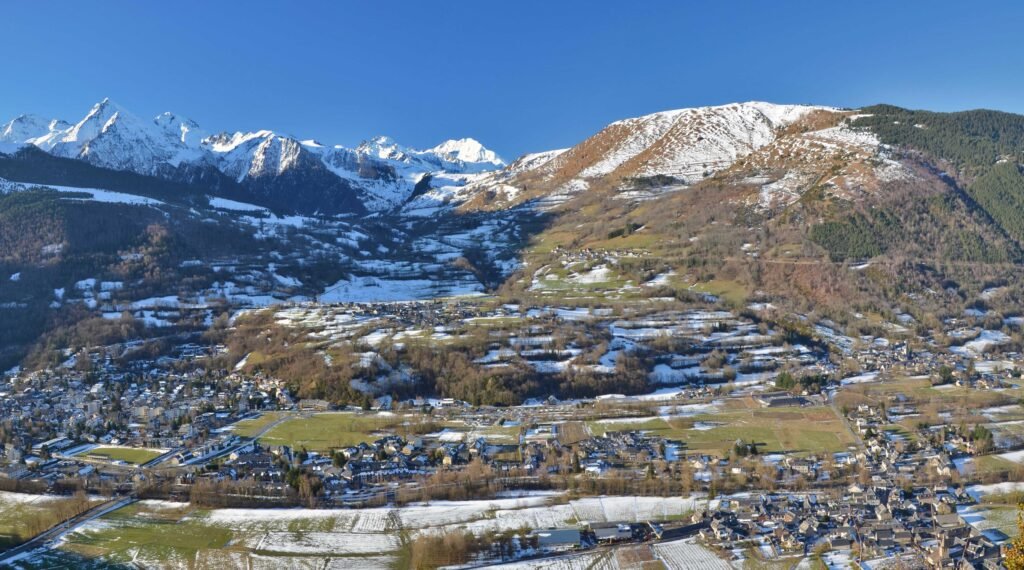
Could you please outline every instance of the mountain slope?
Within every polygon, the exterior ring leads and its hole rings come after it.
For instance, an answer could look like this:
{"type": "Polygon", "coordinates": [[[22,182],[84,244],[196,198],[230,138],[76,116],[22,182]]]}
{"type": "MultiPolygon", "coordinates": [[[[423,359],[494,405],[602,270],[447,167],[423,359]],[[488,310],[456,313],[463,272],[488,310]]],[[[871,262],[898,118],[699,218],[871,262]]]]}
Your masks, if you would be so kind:
{"type": "Polygon", "coordinates": [[[573,147],[561,152],[531,156],[528,165],[523,162],[472,184],[460,197],[470,209],[498,208],[539,199],[551,207],[593,186],[617,185],[624,181],[658,178],[679,185],[690,185],[730,166],[740,159],[775,140],[778,132],[807,114],[818,111],[829,112],[827,108],[752,102],[738,104],[667,111],[615,122],[573,147]]]}
{"type": "MultiPolygon", "coordinates": [[[[147,196],[160,202],[135,201],[138,215],[188,248],[128,273],[134,281],[121,292],[122,300],[172,295],[211,312],[210,298],[223,298],[226,306],[319,299],[327,302],[411,299],[427,296],[493,292],[503,299],[543,305],[618,304],[669,296],[687,299],[713,293],[742,311],[769,305],[810,319],[826,316],[839,324],[858,323],[856,315],[910,315],[918,323],[961,316],[965,307],[988,306],[983,290],[1016,284],[1024,255],[1024,180],[1019,163],[1024,151],[1024,117],[982,111],[959,114],[926,113],[882,106],[856,110],[746,103],[666,112],[616,122],[571,148],[527,155],[496,171],[501,160],[474,141],[453,141],[428,150],[411,149],[381,136],[352,149],[300,140],[269,131],[206,136],[193,122],[165,113],[149,124],[109,110],[100,128],[21,118],[5,127],[8,139],[34,135],[90,150],[72,158],[44,152],[45,144],[26,143],[0,158],[0,177],[15,181],[104,189],[147,196]],[[89,154],[104,151],[110,159],[142,136],[163,150],[143,155],[161,165],[152,177],[96,165],[89,154]],[[204,158],[173,163],[167,149],[198,149],[204,158]],[[378,212],[360,219],[333,214],[378,212]],[[280,215],[293,212],[319,213],[323,216],[280,215]]],[[[134,256],[151,235],[134,227],[106,251],[103,263],[71,246],[67,272],[30,296],[43,318],[55,289],[71,287],[77,279],[122,277],[126,268],[117,255],[134,256]]],[[[27,276],[55,260],[34,237],[5,262],[2,270],[27,276]]],[[[65,188],[59,206],[61,225],[86,198],[65,188]]],[[[1001,311],[1024,311],[1016,302],[1024,293],[1012,290],[1000,298],[1001,311]]],[[[0,302],[27,303],[25,297],[5,297],[0,285],[0,302]]],[[[101,219],[93,203],[82,214],[101,219]]]]}
{"type": "MultiPolygon", "coordinates": [[[[938,315],[954,317],[993,284],[1013,283],[1022,259],[1021,223],[1024,200],[1024,177],[1010,154],[1017,152],[1016,121],[999,121],[1000,128],[978,127],[977,117],[936,116],[952,139],[925,145],[871,126],[893,121],[868,117],[873,109],[794,108],[777,119],[734,113],[735,124],[724,127],[707,118],[692,138],[671,135],[695,126],[667,124],[692,114],[685,111],[614,124],[569,151],[538,159],[537,166],[513,173],[511,167],[471,186],[463,209],[500,209],[510,203],[525,203],[550,211],[551,221],[525,252],[522,273],[506,284],[509,294],[546,304],[552,298],[606,299],[626,296],[720,294],[741,309],[751,302],[828,316],[840,324],[856,321],[855,314],[913,314],[918,323],[938,315]],[[600,275],[572,285],[555,268],[577,266],[581,258],[602,271],[600,275]],[[688,176],[689,156],[723,157],[698,177],[688,176]],[[714,153],[697,154],[714,138],[734,141],[731,145],[716,143],[714,153]],[[503,187],[518,193],[511,201],[502,201],[503,187]],[[646,289],[636,286],[659,277],[660,286],[646,289]],[[724,132],[749,134],[748,138],[722,137],[724,132]],[[945,169],[951,163],[969,166],[960,170],[945,169]]],[[[923,128],[912,126],[898,131],[917,134],[923,128]]]]}

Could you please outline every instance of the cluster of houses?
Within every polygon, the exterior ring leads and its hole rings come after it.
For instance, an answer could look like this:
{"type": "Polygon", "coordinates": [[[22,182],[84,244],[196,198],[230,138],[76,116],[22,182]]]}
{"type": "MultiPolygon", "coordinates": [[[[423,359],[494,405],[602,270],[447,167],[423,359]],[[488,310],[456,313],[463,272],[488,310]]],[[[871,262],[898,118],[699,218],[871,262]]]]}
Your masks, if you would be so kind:
{"type": "Polygon", "coordinates": [[[207,477],[247,480],[273,485],[282,483],[289,469],[297,468],[320,478],[323,483],[327,500],[350,503],[352,491],[371,491],[365,496],[372,497],[374,489],[389,482],[406,480],[418,475],[429,474],[442,467],[452,468],[466,464],[482,449],[482,442],[471,446],[461,442],[441,442],[436,439],[416,437],[408,439],[391,434],[377,440],[339,449],[330,454],[298,450],[285,445],[262,445],[254,441],[235,448],[221,460],[218,472],[203,475],[207,477]]]}
{"type": "MultiPolygon", "coordinates": [[[[208,455],[226,444],[218,432],[257,408],[290,407],[293,402],[281,381],[259,375],[242,377],[234,373],[193,368],[182,371],[178,363],[210,354],[210,347],[182,344],[176,348],[174,357],[165,356],[154,360],[117,361],[108,354],[94,353],[70,356],[68,366],[31,372],[19,372],[0,377],[0,416],[5,424],[0,436],[0,476],[14,476],[24,470],[56,465],[56,460],[66,459],[91,445],[181,450],[176,459],[182,463],[208,455]],[[83,359],[89,359],[89,366],[80,366],[83,359]]],[[[129,350],[133,347],[118,346],[116,350],[129,350]]]]}
{"type": "Polygon", "coordinates": [[[756,493],[722,499],[716,507],[693,515],[693,522],[708,523],[699,533],[706,543],[727,551],[740,551],[753,548],[766,558],[804,557],[813,551],[848,553],[851,559],[867,560],[896,558],[914,560],[929,568],[985,568],[995,570],[1001,567],[1001,543],[1007,537],[996,530],[982,531],[968,524],[957,512],[957,508],[975,503],[962,487],[950,487],[943,484],[932,486],[893,487],[886,484],[865,486],[855,484],[830,496],[822,494],[756,493]]]}

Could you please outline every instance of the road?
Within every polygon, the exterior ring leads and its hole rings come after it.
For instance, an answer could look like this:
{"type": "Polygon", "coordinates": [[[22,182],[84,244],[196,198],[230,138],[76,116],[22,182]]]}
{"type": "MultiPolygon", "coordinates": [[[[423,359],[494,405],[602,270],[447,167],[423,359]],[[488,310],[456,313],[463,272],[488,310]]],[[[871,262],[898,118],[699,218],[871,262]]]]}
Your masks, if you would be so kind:
{"type": "Polygon", "coordinates": [[[295,419],[312,417],[313,413],[309,412],[289,412],[285,413],[282,413],[279,418],[263,427],[260,431],[249,438],[255,441],[282,423],[289,420],[295,419]]]}
{"type": "Polygon", "coordinates": [[[131,496],[107,501],[40,534],[23,544],[13,549],[0,553],[0,568],[38,549],[46,547],[67,533],[72,531],[83,524],[133,503],[138,499],[131,496]]]}
{"type": "Polygon", "coordinates": [[[849,420],[839,407],[835,404],[834,395],[829,398],[829,406],[840,420],[860,450],[865,450],[866,446],[860,434],[854,429],[849,420]]]}
{"type": "Polygon", "coordinates": [[[176,448],[178,449],[173,449],[138,466],[143,469],[147,468],[152,467],[174,456],[178,453],[184,449],[182,448],[176,448]]]}

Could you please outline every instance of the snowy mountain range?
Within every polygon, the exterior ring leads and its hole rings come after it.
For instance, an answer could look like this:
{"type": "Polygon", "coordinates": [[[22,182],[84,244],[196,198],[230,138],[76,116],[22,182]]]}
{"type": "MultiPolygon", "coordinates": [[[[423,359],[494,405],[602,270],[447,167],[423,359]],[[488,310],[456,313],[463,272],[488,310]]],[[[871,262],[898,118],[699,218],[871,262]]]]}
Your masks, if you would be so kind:
{"type": "MultiPolygon", "coordinates": [[[[527,154],[507,165],[497,154],[471,138],[449,140],[424,151],[404,146],[387,137],[372,138],[353,148],[305,140],[272,131],[206,133],[193,121],[168,112],[146,121],[105,98],[76,124],[24,114],[0,127],[0,153],[15,154],[29,146],[55,157],[83,161],[98,167],[162,178],[209,195],[248,202],[291,214],[360,214],[393,212],[422,217],[455,207],[465,210],[497,210],[529,202],[545,210],[595,186],[619,188],[629,194],[631,186],[686,187],[732,167],[743,159],[763,161],[821,146],[852,151],[850,133],[825,131],[809,137],[786,135],[787,128],[810,134],[835,123],[850,113],[829,107],[752,102],[665,111],[614,122],[570,148],[527,154]],[[795,143],[801,148],[780,148],[795,143]],[[822,142],[839,136],[839,142],[822,142]]],[[[788,187],[803,181],[796,174],[768,191],[767,204],[797,191],[788,187]]],[[[854,144],[869,156],[878,141],[854,144]]]]}
{"type": "Polygon", "coordinates": [[[150,120],[142,119],[106,98],[75,124],[22,114],[0,128],[0,151],[11,153],[31,145],[54,156],[85,161],[99,167],[192,183],[222,175],[242,188],[231,193],[236,197],[248,197],[269,205],[306,204],[314,211],[329,213],[348,210],[376,212],[392,209],[408,200],[420,182],[433,177],[474,174],[504,167],[501,157],[470,138],[446,141],[431,149],[419,150],[401,146],[385,136],[372,139],[353,149],[338,145],[330,146],[270,131],[207,134],[194,121],[166,112],[150,120]],[[306,201],[295,194],[314,193],[306,201]]]}

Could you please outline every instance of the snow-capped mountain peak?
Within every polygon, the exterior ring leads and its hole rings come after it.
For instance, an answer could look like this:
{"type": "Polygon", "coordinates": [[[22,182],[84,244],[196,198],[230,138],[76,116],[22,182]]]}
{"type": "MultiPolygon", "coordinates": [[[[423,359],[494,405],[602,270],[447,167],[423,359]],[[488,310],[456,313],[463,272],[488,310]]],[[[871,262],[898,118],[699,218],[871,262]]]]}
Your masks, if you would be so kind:
{"type": "Polygon", "coordinates": [[[313,151],[318,151],[319,147],[302,142],[292,137],[284,136],[269,130],[250,132],[223,133],[202,139],[202,147],[210,156],[218,169],[239,181],[249,178],[280,175],[297,166],[301,155],[313,151]]]}
{"type": "Polygon", "coordinates": [[[221,133],[208,137],[202,140],[203,145],[210,150],[217,153],[228,153],[248,143],[258,140],[264,140],[278,136],[274,132],[267,130],[261,130],[259,131],[249,132],[221,133]]]}
{"type": "Polygon", "coordinates": [[[448,140],[426,151],[436,155],[450,162],[460,162],[476,164],[489,164],[500,168],[506,164],[496,153],[486,148],[477,140],[470,138],[448,140]]]}
{"type": "Polygon", "coordinates": [[[104,99],[92,107],[85,117],[77,123],[62,130],[51,129],[48,135],[27,141],[55,155],[84,160],[96,165],[117,170],[125,170],[151,175],[159,174],[182,163],[201,159],[201,154],[197,145],[200,134],[196,124],[192,121],[165,114],[153,120],[141,119],[109,99],[104,99]]]}
{"type": "Polygon", "coordinates": [[[173,136],[184,145],[191,148],[197,148],[206,137],[206,133],[200,129],[199,125],[193,120],[181,117],[169,112],[166,112],[159,115],[154,119],[154,123],[159,127],[173,136]]]}
{"type": "Polygon", "coordinates": [[[115,125],[119,120],[137,125],[141,124],[140,120],[109,99],[105,99],[93,106],[87,115],[64,134],[60,141],[62,143],[77,143],[84,146],[101,134],[115,125]]]}
{"type": "Polygon", "coordinates": [[[395,142],[391,137],[381,135],[362,142],[356,149],[357,152],[380,159],[387,160],[406,161],[410,152],[409,150],[395,142]]]}
{"type": "Polygon", "coordinates": [[[54,119],[49,122],[48,127],[49,132],[60,132],[69,129],[72,125],[66,121],[59,119],[54,119]]]}
{"type": "Polygon", "coordinates": [[[50,126],[54,122],[35,115],[27,114],[18,116],[4,125],[0,129],[0,142],[19,143],[46,135],[51,131],[50,126]]]}

